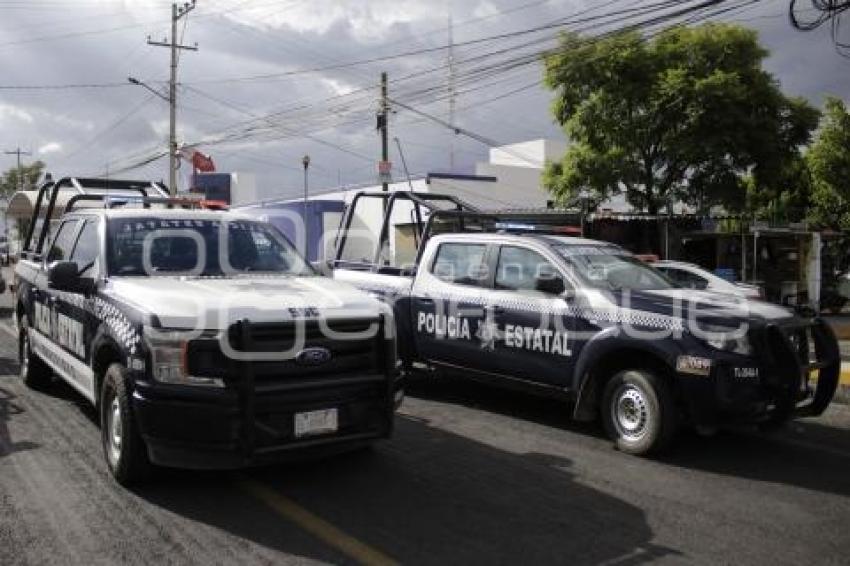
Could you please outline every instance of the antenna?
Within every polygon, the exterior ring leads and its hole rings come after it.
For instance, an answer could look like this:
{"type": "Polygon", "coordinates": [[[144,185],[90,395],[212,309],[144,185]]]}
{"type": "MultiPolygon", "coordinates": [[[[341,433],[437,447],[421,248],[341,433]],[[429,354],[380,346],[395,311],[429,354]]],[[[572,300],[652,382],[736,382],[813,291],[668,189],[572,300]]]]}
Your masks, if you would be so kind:
{"type": "Polygon", "coordinates": [[[402,148],[400,141],[398,137],[394,137],[394,141],[396,142],[402,163],[408,183],[409,187],[412,193],[414,190],[409,171],[407,166],[405,157],[403,153],[402,148]]]}
{"type": "Polygon", "coordinates": [[[448,20],[448,82],[448,97],[449,113],[448,120],[453,129],[450,140],[449,147],[449,171],[454,173],[455,165],[455,134],[454,130],[455,124],[455,116],[456,94],[455,76],[456,74],[454,52],[453,29],[453,23],[451,11],[449,9],[448,20]]]}

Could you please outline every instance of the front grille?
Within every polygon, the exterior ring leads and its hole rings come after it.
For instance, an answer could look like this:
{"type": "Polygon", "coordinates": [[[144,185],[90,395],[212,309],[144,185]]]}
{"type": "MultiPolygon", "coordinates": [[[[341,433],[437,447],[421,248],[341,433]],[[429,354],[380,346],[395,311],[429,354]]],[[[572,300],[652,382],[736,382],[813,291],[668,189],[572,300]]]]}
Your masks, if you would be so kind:
{"type": "Polygon", "coordinates": [[[378,319],[357,319],[340,321],[326,321],[324,326],[317,321],[301,321],[294,323],[251,323],[248,329],[248,348],[241,345],[242,340],[235,325],[227,332],[231,347],[238,352],[250,351],[264,354],[289,352],[288,358],[269,361],[251,361],[239,362],[226,356],[217,340],[198,340],[190,342],[187,351],[187,363],[189,373],[196,376],[224,378],[227,384],[239,384],[243,377],[246,362],[250,364],[257,386],[282,380],[380,372],[384,371],[381,343],[383,332],[378,319]],[[306,365],[298,362],[293,356],[303,348],[325,348],[332,354],[329,361],[317,365],[306,365]]]}
{"type": "Polygon", "coordinates": [[[814,383],[822,381],[827,375],[823,372],[835,373],[838,362],[837,344],[831,333],[822,321],[804,321],[795,320],[784,323],[772,324],[751,331],[750,338],[766,370],[766,374],[764,384],[792,403],[811,396],[814,383]]]}

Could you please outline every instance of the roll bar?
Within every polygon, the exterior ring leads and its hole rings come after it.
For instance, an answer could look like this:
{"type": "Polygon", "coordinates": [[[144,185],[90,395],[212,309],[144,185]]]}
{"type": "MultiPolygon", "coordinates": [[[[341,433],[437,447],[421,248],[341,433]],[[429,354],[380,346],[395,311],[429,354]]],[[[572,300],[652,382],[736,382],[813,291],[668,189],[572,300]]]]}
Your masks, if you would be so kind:
{"type": "Polygon", "coordinates": [[[137,192],[143,197],[149,197],[149,192],[156,194],[156,198],[168,198],[168,192],[161,183],[149,181],[123,180],[92,178],[64,177],[57,181],[48,181],[41,186],[37,196],[32,218],[22,250],[24,254],[30,253],[34,256],[40,255],[48,232],[51,219],[53,215],[60,190],[66,188],[74,190],[78,193],[70,199],[67,208],[70,209],[72,205],[81,200],[102,200],[108,196],[116,196],[108,193],[92,192],[90,191],[108,191],[137,192]],[[49,199],[37,243],[34,248],[30,250],[35,230],[36,224],[46,197],[49,199]]]}

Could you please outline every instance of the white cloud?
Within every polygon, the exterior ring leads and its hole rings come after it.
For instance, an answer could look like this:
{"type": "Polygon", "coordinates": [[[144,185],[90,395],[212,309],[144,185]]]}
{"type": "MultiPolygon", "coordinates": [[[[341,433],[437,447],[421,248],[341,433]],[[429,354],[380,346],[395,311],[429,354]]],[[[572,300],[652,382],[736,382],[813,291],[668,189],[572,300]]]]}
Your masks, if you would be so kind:
{"type": "Polygon", "coordinates": [[[353,91],[356,87],[352,85],[346,83],[340,80],[325,77],[320,80],[332,91],[334,95],[344,95],[349,93],[353,91]]]}
{"type": "Polygon", "coordinates": [[[15,121],[22,122],[29,124],[33,123],[34,119],[32,114],[21,108],[13,105],[0,103],[0,123],[3,123],[10,119],[15,121]]]}
{"type": "Polygon", "coordinates": [[[447,6],[439,1],[435,3],[412,0],[372,0],[368,2],[340,2],[336,0],[314,0],[310,2],[291,4],[273,9],[263,8],[238,10],[226,14],[226,17],[245,25],[257,28],[276,29],[288,28],[302,34],[313,33],[322,35],[338,25],[347,25],[353,37],[359,40],[368,41],[378,39],[385,35],[388,29],[398,24],[420,23],[432,19],[444,21],[447,14],[447,6]]]}
{"type": "Polygon", "coordinates": [[[43,145],[38,148],[38,154],[45,155],[53,153],[62,152],[63,148],[62,144],[56,141],[52,141],[43,145]]]}
{"type": "MultiPolygon", "coordinates": [[[[375,179],[375,162],[333,148],[330,143],[376,160],[381,148],[374,127],[379,72],[389,72],[391,96],[432,114],[445,117],[445,53],[447,14],[452,11],[457,59],[463,61],[511,44],[509,40],[470,45],[463,42],[537,26],[604,3],[598,0],[254,0],[201,0],[178,33],[185,44],[198,42],[201,50],[181,56],[179,80],[186,88],[179,91],[178,141],[230,140],[200,147],[213,155],[221,170],[255,171],[259,183],[280,194],[300,194],[302,181],[301,155],[311,154],[311,187],[375,179]],[[217,82],[221,79],[276,74],[275,79],[217,82]],[[416,57],[381,58],[419,49],[427,50],[416,57]],[[273,114],[277,128],[250,117],[273,114]],[[348,66],[344,63],[374,58],[376,63],[348,66]],[[303,131],[329,143],[322,144],[300,135],[303,131]],[[328,66],[324,72],[298,72],[328,66]],[[397,80],[422,71],[422,76],[397,80]]],[[[158,40],[169,32],[170,0],[64,0],[51,3],[51,10],[12,10],[0,17],[0,60],[4,61],[1,85],[123,83],[130,74],[159,88],[168,75],[168,51],[146,45],[147,34],[158,40]],[[3,46],[4,42],[29,40],[36,35],[56,39],[3,46]],[[88,32],[64,37],[66,32],[88,32]]],[[[103,171],[105,163],[116,169],[164,150],[168,133],[167,105],[140,88],[126,88],[29,91],[0,90],[0,130],[9,144],[40,150],[55,175],[103,171]]],[[[498,99],[498,95],[539,78],[540,66],[507,74],[499,83],[464,83],[460,89],[481,88],[458,96],[457,118],[464,127],[502,143],[562,135],[550,116],[551,93],[541,88],[498,99]],[[479,99],[493,97],[493,104],[479,105],[479,99]]],[[[804,95],[817,102],[824,92],[847,93],[846,60],[835,54],[826,29],[810,34],[795,34],[784,17],[763,18],[777,14],[775,3],[760,2],[744,24],[758,27],[773,55],[767,64],[789,93],[804,95]],[[816,56],[819,65],[804,64],[816,56]]],[[[400,137],[412,173],[446,168],[449,137],[458,153],[457,170],[468,171],[476,159],[486,159],[487,147],[398,108],[391,124],[391,135],[400,137]]],[[[126,176],[168,176],[164,157],[126,176]]],[[[459,77],[485,63],[458,64],[459,77]]],[[[393,162],[399,160],[392,145],[393,162]]]]}
{"type": "Polygon", "coordinates": [[[477,18],[481,18],[490,17],[498,13],[499,9],[489,0],[485,0],[478,4],[472,13],[473,17],[477,18]]]}

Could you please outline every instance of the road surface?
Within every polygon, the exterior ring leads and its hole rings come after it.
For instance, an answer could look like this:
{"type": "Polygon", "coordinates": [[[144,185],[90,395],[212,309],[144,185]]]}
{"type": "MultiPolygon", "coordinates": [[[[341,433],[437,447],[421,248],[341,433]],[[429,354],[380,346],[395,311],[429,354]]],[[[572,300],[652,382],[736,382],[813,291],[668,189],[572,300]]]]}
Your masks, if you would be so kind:
{"type": "Polygon", "coordinates": [[[462,382],[419,383],[399,414],[396,437],[371,451],[331,459],[239,472],[163,472],[151,484],[129,492],[110,480],[103,461],[95,415],[79,396],[58,382],[45,391],[29,391],[17,378],[16,348],[7,317],[0,320],[0,564],[393,564],[636,564],[649,561],[674,564],[847,564],[850,544],[850,407],[836,405],[823,417],[798,423],[783,434],[767,437],[743,431],[722,433],[708,440],[685,432],[673,454],[659,460],[640,459],[615,452],[595,425],[571,424],[562,405],[462,382]]]}

